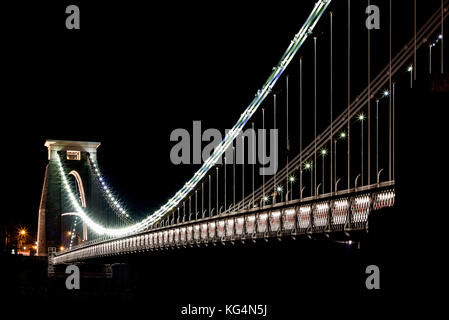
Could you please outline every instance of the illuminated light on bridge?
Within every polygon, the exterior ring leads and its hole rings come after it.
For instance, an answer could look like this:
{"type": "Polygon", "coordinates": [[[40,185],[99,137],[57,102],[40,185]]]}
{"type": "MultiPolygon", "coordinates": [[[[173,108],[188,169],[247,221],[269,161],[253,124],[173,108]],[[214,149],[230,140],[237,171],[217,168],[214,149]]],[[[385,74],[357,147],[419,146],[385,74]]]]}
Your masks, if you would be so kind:
{"type": "Polygon", "coordinates": [[[236,219],[235,230],[236,235],[241,235],[243,234],[244,224],[244,220],[246,220],[242,217],[240,217],[236,219]]]}
{"type": "MultiPolygon", "coordinates": [[[[90,245],[54,258],[56,263],[63,261],[73,261],[117,254],[125,254],[129,252],[140,252],[162,248],[176,247],[196,244],[200,241],[206,243],[220,241],[231,241],[239,239],[252,238],[256,235],[263,237],[270,232],[288,231],[293,233],[295,229],[304,232],[311,227],[311,214],[314,214],[315,220],[319,219],[315,227],[322,228],[328,225],[321,223],[329,217],[321,212],[330,210],[330,205],[320,202],[313,211],[311,206],[303,206],[296,209],[287,209],[283,211],[274,211],[270,213],[265,212],[258,215],[250,214],[245,217],[225,218],[219,216],[214,217],[218,222],[210,223],[199,223],[185,227],[174,227],[169,230],[159,231],[150,231],[146,234],[130,236],[123,239],[90,245]],[[215,225],[218,223],[218,227],[215,233],[215,225]],[[297,223],[295,218],[297,215],[297,223]]],[[[348,200],[341,200],[334,207],[347,211],[348,205],[348,200]]],[[[333,218],[340,216],[334,209],[333,218]]],[[[345,222],[333,221],[336,226],[345,222]]],[[[354,210],[354,218],[360,218],[354,210]]],[[[366,200],[359,203],[365,204],[366,200]]],[[[344,214],[341,218],[347,217],[344,214]]]]}
{"type": "Polygon", "coordinates": [[[317,210],[320,211],[328,210],[329,209],[329,205],[326,203],[321,203],[323,204],[318,204],[317,206],[317,210]]]}
{"type": "Polygon", "coordinates": [[[320,203],[316,205],[316,206],[314,214],[314,221],[315,227],[323,227],[327,225],[328,214],[329,208],[329,204],[327,203],[320,203]]]}
{"type": "Polygon", "coordinates": [[[395,196],[395,192],[393,191],[389,191],[385,192],[379,193],[376,200],[374,204],[373,203],[373,208],[376,210],[386,207],[390,207],[394,205],[395,196]]]}
{"type": "Polygon", "coordinates": [[[274,211],[273,213],[272,211],[272,216],[277,218],[278,217],[279,217],[281,213],[279,212],[281,211],[274,211]]]}
{"type": "Polygon", "coordinates": [[[290,230],[294,229],[296,222],[296,211],[293,209],[286,209],[284,213],[284,218],[283,223],[284,227],[286,230],[290,230]]]}
{"type": "Polygon", "coordinates": [[[305,229],[309,227],[310,225],[311,219],[310,215],[312,211],[311,208],[311,206],[304,206],[299,208],[299,217],[298,215],[299,222],[299,228],[301,229],[305,229]]]}
{"type": "Polygon", "coordinates": [[[101,187],[100,189],[104,190],[106,194],[106,195],[111,201],[117,212],[127,218],[131,217],[129,215],[123,207],[124,207],[112,194],[110,190],[111,190],[106,183],[104,178],[102,175],[100,170],[95,162],[95,161],[90,155],[88,158],[88,163],[91,167],[92,170],[96,172],[96,176],[95,176],[98,182],[101,187]]]}
{"type": "Polygon", "coordinates": [[[257,230],[262,233],[267,232],[268,230],[268,225],[267,221],[268,219],[268,215],[267,213],[263,213],[259,215],[256,224],[257,230]]]}
{"type": "Polygon", "coordinates": [[[338,225],[342,225],[346,223],[346,220],[347,214],[349,210],[349,205],[348,200],[344,199],[345,200],[338,200],[334,202],[334,207],[332,213],[332,220],[333,224],[338,225]]]}
{"type": "Polygon", "coordinates": [[[360,121],[364,121],[366,117],[365,116],[362,112],[358,117],[359,122],[360,121]]]}
{"type": "Polygon", "coordinates": [[[356,198],[355,201],[356,205],[364,205],[369,204],[370,200],[371,199],[367,196],[363,196],[365,197],[356,198]]]}
{"type": "Polygon", "coordinates": [[[352,210],[353,214],[352,215],[353,222],[358,223],[360,223],[366,221],[370,210],[371,199],[367,196],[362,196],[364,197],[358,197],[355,199],[354,204],[352,210]]]}
{"type": "Polygon", "coordinates": [[[301,207],[300,209],[300,213],[303,214],[309,214],[311,210],[311,207],[309,206],[305,206],[307,207],[301,207]]]}
{"type": "Polygon", "coordinates": [[[249,234],[254,234],[254,233],[256,229],[255,223],[256,219],[255,215],[251,215],[247,217],[246,226],[246,232],[249,234]]]}
{"type": "Polygon", "coordinates": [[[335,201],[335,204],[334,204],[336,208],[347,208],[348,206],[348,201],[346,200],[339,200],[335,201]]]}

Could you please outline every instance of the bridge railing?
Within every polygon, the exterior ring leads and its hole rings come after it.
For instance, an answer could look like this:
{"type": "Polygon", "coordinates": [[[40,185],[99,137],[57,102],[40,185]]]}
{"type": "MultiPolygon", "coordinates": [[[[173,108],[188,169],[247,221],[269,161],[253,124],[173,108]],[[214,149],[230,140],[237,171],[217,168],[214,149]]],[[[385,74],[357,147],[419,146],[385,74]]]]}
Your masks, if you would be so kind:
{"type": "Polygon", "coordinates": [[[346,192],[319,199],[305,199],[301,202],[295,201],[284,202],[279,204],[213,216],[172,225],[152,229],[138,234],[125,237],[92,242],[57,254],[54,258],[55,264],[107,256],[135,253],[150,250],[156,250],[174,247],[182,247],[220,242],[224,243],[229,242],[263,239],[274,237],[309,235],[317,233],[362,230],[366,227],[370,212],[388,206],[393,206],[395,197],[394,185],[390,182],[367,190],[358,190],[352,193],[346,192]]]}
{"type": "MultiPolygon", "coordinates": [[[[320,199],[320,200],[331,199],[335,197],[341,197],[342,195],[353,194],[359,192],[363,192],[375,189],[380,189],[392,186],[394,185],[394,181],[381,182],[382,183],[363,186],[346,190],[341,190],[337,192],[327,193],[321,194],[317,196],[305,197],[301,199],[296,199],[279,202],[275,204],[267,204],[261,207],[241,209],[226,213],[221,213],[221,215],[226,215],[239,214],[249,212],[256,212],[276,209],[277,208],[282,208],[286,206],[296,205],[301,203],[306,204],[310,202],[314,202],[320,199]]],[[[107,236],[103,236],[92,240],[86,241],[76,246],[73,246],[71,250],[77,250],[77,249],[104,242],[116,238],[107,236]]],[[[206,217],[190,221],[170,224],[169,226],[186,224],[193,222],[209,221],[211,217],[206,217]]],[[[166,226],[162,226],[160,227],[153,227],[148,229],[148,231],[162,229],[166,228],[166,226]]]]}

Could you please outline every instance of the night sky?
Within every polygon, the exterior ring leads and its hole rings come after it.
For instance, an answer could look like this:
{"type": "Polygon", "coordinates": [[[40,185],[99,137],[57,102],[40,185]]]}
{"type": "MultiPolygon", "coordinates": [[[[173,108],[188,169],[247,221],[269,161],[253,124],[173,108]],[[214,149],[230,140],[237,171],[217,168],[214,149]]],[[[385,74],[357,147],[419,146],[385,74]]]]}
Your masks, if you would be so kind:
{"type": "MultiPolygon", "coordinates": [[[[201,120],[204,128],[230,129],[262,85],[313,7],[314,1],[301,1],[301,7],[294,8],[288,1],[261,6],[256,2],[242,6],[242,2],[219,2],[207,5],[191,2],[179,4],[170,2],[143,5],[138,3],[102,1],[95,4],[78,1],[81,12],[81,30],[65,30],[65,2],[47,1],[38,4],[34,3],[9,4],[3,12],[2,23],[10,30],[2,41],[4,66],[2,92],[3,179],[6,190],[3,194],[5,212],[1,215],[2,223],[27,225],[32,231],[36,229],[38,208],[47,156],[44,139],[100,141],[99,162],[112,186],[135,212],[142,215],[162,205],[198,168],[194,165],[172,165],[170,161],[170,133],[177,128],[191,129],[193,120],[201,120]]],[[[336,112],[345,106],[346,58],[344,50],[336,50],[345,46],[345,5],[341,1],[336,11],[335,61],[336,84],[335,103],[336,112]]],[[[328,98],[328,55],[327,34],[319,43],[322,64],[317,68],[320,78],[320,98],[326,105],[328,98]]],[[[359,41],[361,52],[365,52],[366,40],[358,35],[366,35],[364,6],[353,4],[353,47],[359,41]]],[[[285,73],[292,77],[292,113],[297,112],[298,57],[285,73]]],[[[312,43],[310,39],[297,56],[304,55],[306,76],[311,79],[312,43]]],[[[378,53],[373,48],[373,69],[386,64],[387,52],[378,53]]],[[[328,14],[325,14],[316,31],[317,36],[328,33],[328,14]]],[[[366,67],[365,55],[354,53],[354,70],[366,67]]],[[[384,45],[387,39],[384,27],[378,34],[373,34],[373,41],[384,45]]],[[[283,76],[276,87],[282,105],[285,94],[283,76]]],[[[365,82],[354,80],[353,96],[365,86],[365,82]]],[[[306,118],[312,108],[310,94],[305,100],[306,118]]],[[[379,1],[380,10],[386,10],[385,1],[379,1]]],[[[311,84],[305,84],[305,92],[312,90],[311,84]]],[[[410,16],[410,10],[403,9],[404,17],[410,16]]],[[[396,34],[401,33],[401,24],[397,23],[396,34]]],[[[382,22],[386,22],[387,14],[381,14],[382,22]]],[[[298,125],[291,124],[292,130],[298,130],[298,125]]]]}
{"type": "Polygon", "coordinates": [[[99,161],[114,189],[139,211],[148,211],[161,204],[193,174],[196,166],[172,166],[169,156],[172,143],[169,139],[171,131],[177,128],[191,129],[193,120],[202,120],[204,128],[211,127],[223,129],[231,127],[262,84],[303,22],[313,3],[309,0],[300,11],[286,10],[282,19],[276,18],[276,23],[270,23],[279,7],[241,6],[240,2],[205,5],[192,3],[178,4],[171,3],[147,5],[105,1],[97,4],[80,3],[81,19],[81,30],[71,32],[65,29],[65,5],[54,1],[49,3],[13,5],[7,12],[6,22],[14,31],[4,40],[6,73],[3,88],[3,123],[2,130],[4,155],[2,159],[6,175],[8,211],[1,217],[10,223],[28,225],[33,231],[37,223],[37,214],[47,155],[44,143],[46,138],[55,139],[101,141],[99,161]]]}

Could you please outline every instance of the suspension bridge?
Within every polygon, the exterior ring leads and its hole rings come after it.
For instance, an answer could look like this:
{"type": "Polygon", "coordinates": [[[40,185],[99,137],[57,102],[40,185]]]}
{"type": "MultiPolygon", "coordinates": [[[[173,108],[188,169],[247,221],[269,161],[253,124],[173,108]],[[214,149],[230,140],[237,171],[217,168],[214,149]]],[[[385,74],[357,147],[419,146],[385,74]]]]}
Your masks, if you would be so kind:
{"type": "MultiPolygon", "coordinates": [[[[264,84],[233,127],[200,168],[165,204],[142,219],[136,217],[108,183],[100,168],[97,157],[98,142],[47,140],[48,157],[39,212],[38,233],[38,255],[48,255],[51,265],[72,263],[108,257],[195,246],[211,246],[262,241],[273,239],[325,236],[331,238],[349,239],[369,230],[369,216],[384,208],[394,206],[396,197],[395,170],[395,116],[397,85],[413,88],[416,78],[433,72],[444,73],[444,24],[448,14],[448,0],[442,1],[422,23],[417,23],[417,1],[412,2],[414,16],[409,39],[395,39],[396,46],[392,44],[393,13],[391,0],[388,13],[389,19],[386,48],[382,48],[387,59],[376,71],[372,66],[372,58],[371,35],[375,30],[365,29],[366,41],[362,49],[366,54],[366,72],[351,70],[351,54],[357,51],[351,38],[351,2],[323,0],[317,3],[264,84]],[[249,126],[263,129],[262,145],[266,146],[266,129],[282,130],[284,139],[276,140],[274,150],[278,153],[279,169],[272,176],[258,175],[255,163],[236,165],[236,145],[250,139],[243,131],[249,126]],[[347,59],[346,85],[335,72],[337,50],[347,59]],[[346,27],[347,35],[334,34],[336,19],[346,27]],[[317,71],[324,56],[328,69],[324,80],[317,71]],[[440,47],[440,70],[436,71],[435,54],[440,47]],[[327,100],[321,98],[322,82],[326,82],[327,100]],[[364,83],[363,88],[354,95],[356,84],[364,83]],[[345,39],[344,44],[334,42],[337,36],[345,39]],[[318,51],[325,41],[327,50],[323,53],[318,51]]],[[[244,159],[255,157],[255,150],[250,150],[244,159]]]]}

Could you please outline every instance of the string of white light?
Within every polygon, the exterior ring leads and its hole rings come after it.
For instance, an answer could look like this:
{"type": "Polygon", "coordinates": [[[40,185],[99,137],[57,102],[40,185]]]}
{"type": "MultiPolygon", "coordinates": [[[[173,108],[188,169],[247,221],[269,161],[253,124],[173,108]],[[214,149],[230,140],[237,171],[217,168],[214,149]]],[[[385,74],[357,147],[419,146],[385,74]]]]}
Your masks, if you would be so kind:
{"type": "Polygon", "coordinates": [[[298,33],[297,33],[277,65],[261,89],[257,93],[255,97],[246,109],[241,115],[234,127],[229,131],[219,145],[215,149],[212,155],[205,161],[201,167],[187,183],[164,205],[141,221],[130,226],[124,227],[117,229],[107,228],[99,224],[89,217],[80,205],[73,193],[67,181],[62,163],[58,155],[57,159],[64,187],[76,211],[75,213],[97,234],[116,237],[134,233],[141,231],[156,223],[180,204],[194,189],[211,168],[213,168],[217,162],[235,139],[241,132],[243,128],[270,92],[303,43],[312,32],[315,26],[331,1],[332,0],[318,0],[311,13],[298,33]]]}
{"type": "Polygon", "coordinates": [[[134,225],[118,229],[110,228],[106,228],[101,225],[93,220],[84,210],[81,205],[79,199],[75,195],[71,187],[61,160],[59,154],[57,154],[56,159],[58,166],[63,188],[68,195],[70,201],[72,205],[75,210],[72,214],[77,216],[84,222],[96,233],[101,235],[118,236],[134,233],[138,230],[139,224],[134,225]]]}
{"type": "Polygon", "coordinates": [[[100,190],[107,201],[113,210],[119,215],[123,218],[129,218],[130,216],[126,210],[122,202],[115,196],[113,194],[110,187],[106,182],[104,176],[99,168],[98,164],[95,163],[93,159],[89,156],[88,162],[91,167],[92,172],[94,172],[94,177],[97,181],[100,187],[100,190]]]}
{"type": "Polygon", "coordinates": [[[70,250],[72,247],[73,241],[75,236],[76,230],[76,228],[78,217],[76,217],[73,224],[71,233],[69,248],[70,250]]]}

